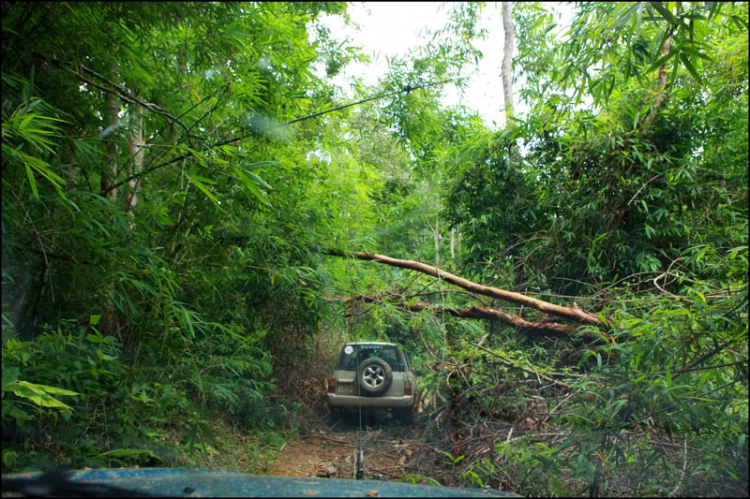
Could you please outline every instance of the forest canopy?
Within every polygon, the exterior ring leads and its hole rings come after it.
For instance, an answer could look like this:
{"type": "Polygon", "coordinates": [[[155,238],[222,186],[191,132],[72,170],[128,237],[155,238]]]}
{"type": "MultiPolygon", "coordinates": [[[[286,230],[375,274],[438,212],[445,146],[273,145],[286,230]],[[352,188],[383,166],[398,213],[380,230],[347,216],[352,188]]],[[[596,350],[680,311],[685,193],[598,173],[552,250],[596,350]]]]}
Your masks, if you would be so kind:
{"type": "Polygon", "coordinates": [[[529,495],[748,495],[748,3],[586,2],[571,5],[573,20],[563,37],[547,3],[448,3],[449,22],[432,30],[423,46],[390,60],[388,70],[373,86],[355,80],[347,90],[333,83],[351,61],[368,63],[367,51],[328,28],[332,16],[351,23],[346,2],[81,2],[4,2],[3,13],[2,124],[2,370],[3,472],[124,466],[198,467],[241,431],[253,436],[256,460],[211,465],[261,473],[275,441],[290,437],[322,404],[323,381],[343,340],[388,340],[402,344],[420,373],[422,401],[417,430],[448,458],[431,477],[405,472],[400,479],[501,489],[529,495]],[[489,126],[474,109],[443,104],[447,87],[468,91],[467,77],[481,60],[482,15],[503,8],[507,60],[497,75],[497,107],[507,115],[504,126],[489,126]]]}

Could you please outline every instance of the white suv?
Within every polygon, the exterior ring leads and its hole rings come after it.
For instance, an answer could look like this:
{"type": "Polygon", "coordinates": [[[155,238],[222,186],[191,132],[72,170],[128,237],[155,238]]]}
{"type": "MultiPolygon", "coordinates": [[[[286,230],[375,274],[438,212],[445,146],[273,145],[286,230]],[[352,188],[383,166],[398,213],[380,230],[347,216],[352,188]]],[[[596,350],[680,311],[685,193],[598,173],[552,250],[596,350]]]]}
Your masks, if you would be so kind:
{"type": "Polygon", "coordinates": [[[406,356],[396,344],[383,342],[348,342],[343,345],[332,376],[328,381],[327,394],[327,402],[332,414],[336,415],[339,410],[359,410],[392,409],[395,416],[405,424],[413,424],[417,393],[416,378],[406,356]]]}

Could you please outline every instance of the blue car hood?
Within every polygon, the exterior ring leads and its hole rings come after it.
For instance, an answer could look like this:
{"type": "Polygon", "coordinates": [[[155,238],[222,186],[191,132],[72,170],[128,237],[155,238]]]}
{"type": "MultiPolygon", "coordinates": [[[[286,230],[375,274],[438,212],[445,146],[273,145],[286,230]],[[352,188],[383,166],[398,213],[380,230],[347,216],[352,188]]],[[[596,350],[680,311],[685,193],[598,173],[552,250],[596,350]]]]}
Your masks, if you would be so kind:
{"type": "Polygon", "coordinates": [[[20,473],[3,475],[3,492],[21,489],[26,495],[57,495],[61,490],[76,495],[99,496],[110,495],[114,492],[130,491],[140,495],[183,497],[211,497],[224,496],[247,497],[494,497],[522,497],[515,494],[488,489],[468,489],[403,483],[380,480],[324,479],[293,477],[263,476],[221,471],[153,468],[136,469],[116,469],[73,471],[63,473],[65,489],[55,489],[56,485],[51,484],[46,489],[44,473],[20,473]],[[97,485],[104,486],[97,493],[97,485]]]}

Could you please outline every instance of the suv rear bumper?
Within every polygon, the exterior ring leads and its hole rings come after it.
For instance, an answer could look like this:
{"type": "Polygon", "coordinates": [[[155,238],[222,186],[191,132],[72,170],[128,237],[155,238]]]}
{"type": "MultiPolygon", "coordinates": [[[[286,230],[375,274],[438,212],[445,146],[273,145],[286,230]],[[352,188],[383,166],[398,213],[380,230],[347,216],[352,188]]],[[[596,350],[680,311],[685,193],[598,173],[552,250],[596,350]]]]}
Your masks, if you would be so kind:
{"type": "Polygon", "coordinates": [[[327,402],[329,407],[342,408],[356,408],[361,406],[363,408],[407,408],[413,406],[414,402],[414,395],[402,396],[368,397],[361,397],[354,395],[329,394],[327,396],[327,402]]]}

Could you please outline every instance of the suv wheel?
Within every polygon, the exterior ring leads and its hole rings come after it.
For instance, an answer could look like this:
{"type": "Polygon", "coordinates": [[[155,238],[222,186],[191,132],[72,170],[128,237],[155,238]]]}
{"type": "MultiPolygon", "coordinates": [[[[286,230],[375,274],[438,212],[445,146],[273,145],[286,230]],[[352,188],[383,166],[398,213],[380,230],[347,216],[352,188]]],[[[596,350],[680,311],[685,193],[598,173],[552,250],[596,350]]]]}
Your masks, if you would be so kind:
{"type": "Polygon", "coordinates": [[[379,395],[383,393],[390,387],[393,378],[392,369],[388,363],[378,358],[371,358],[360,363],[358,370],[358,379],[361,390],[367,394],[372,395],[379,395]]]}

